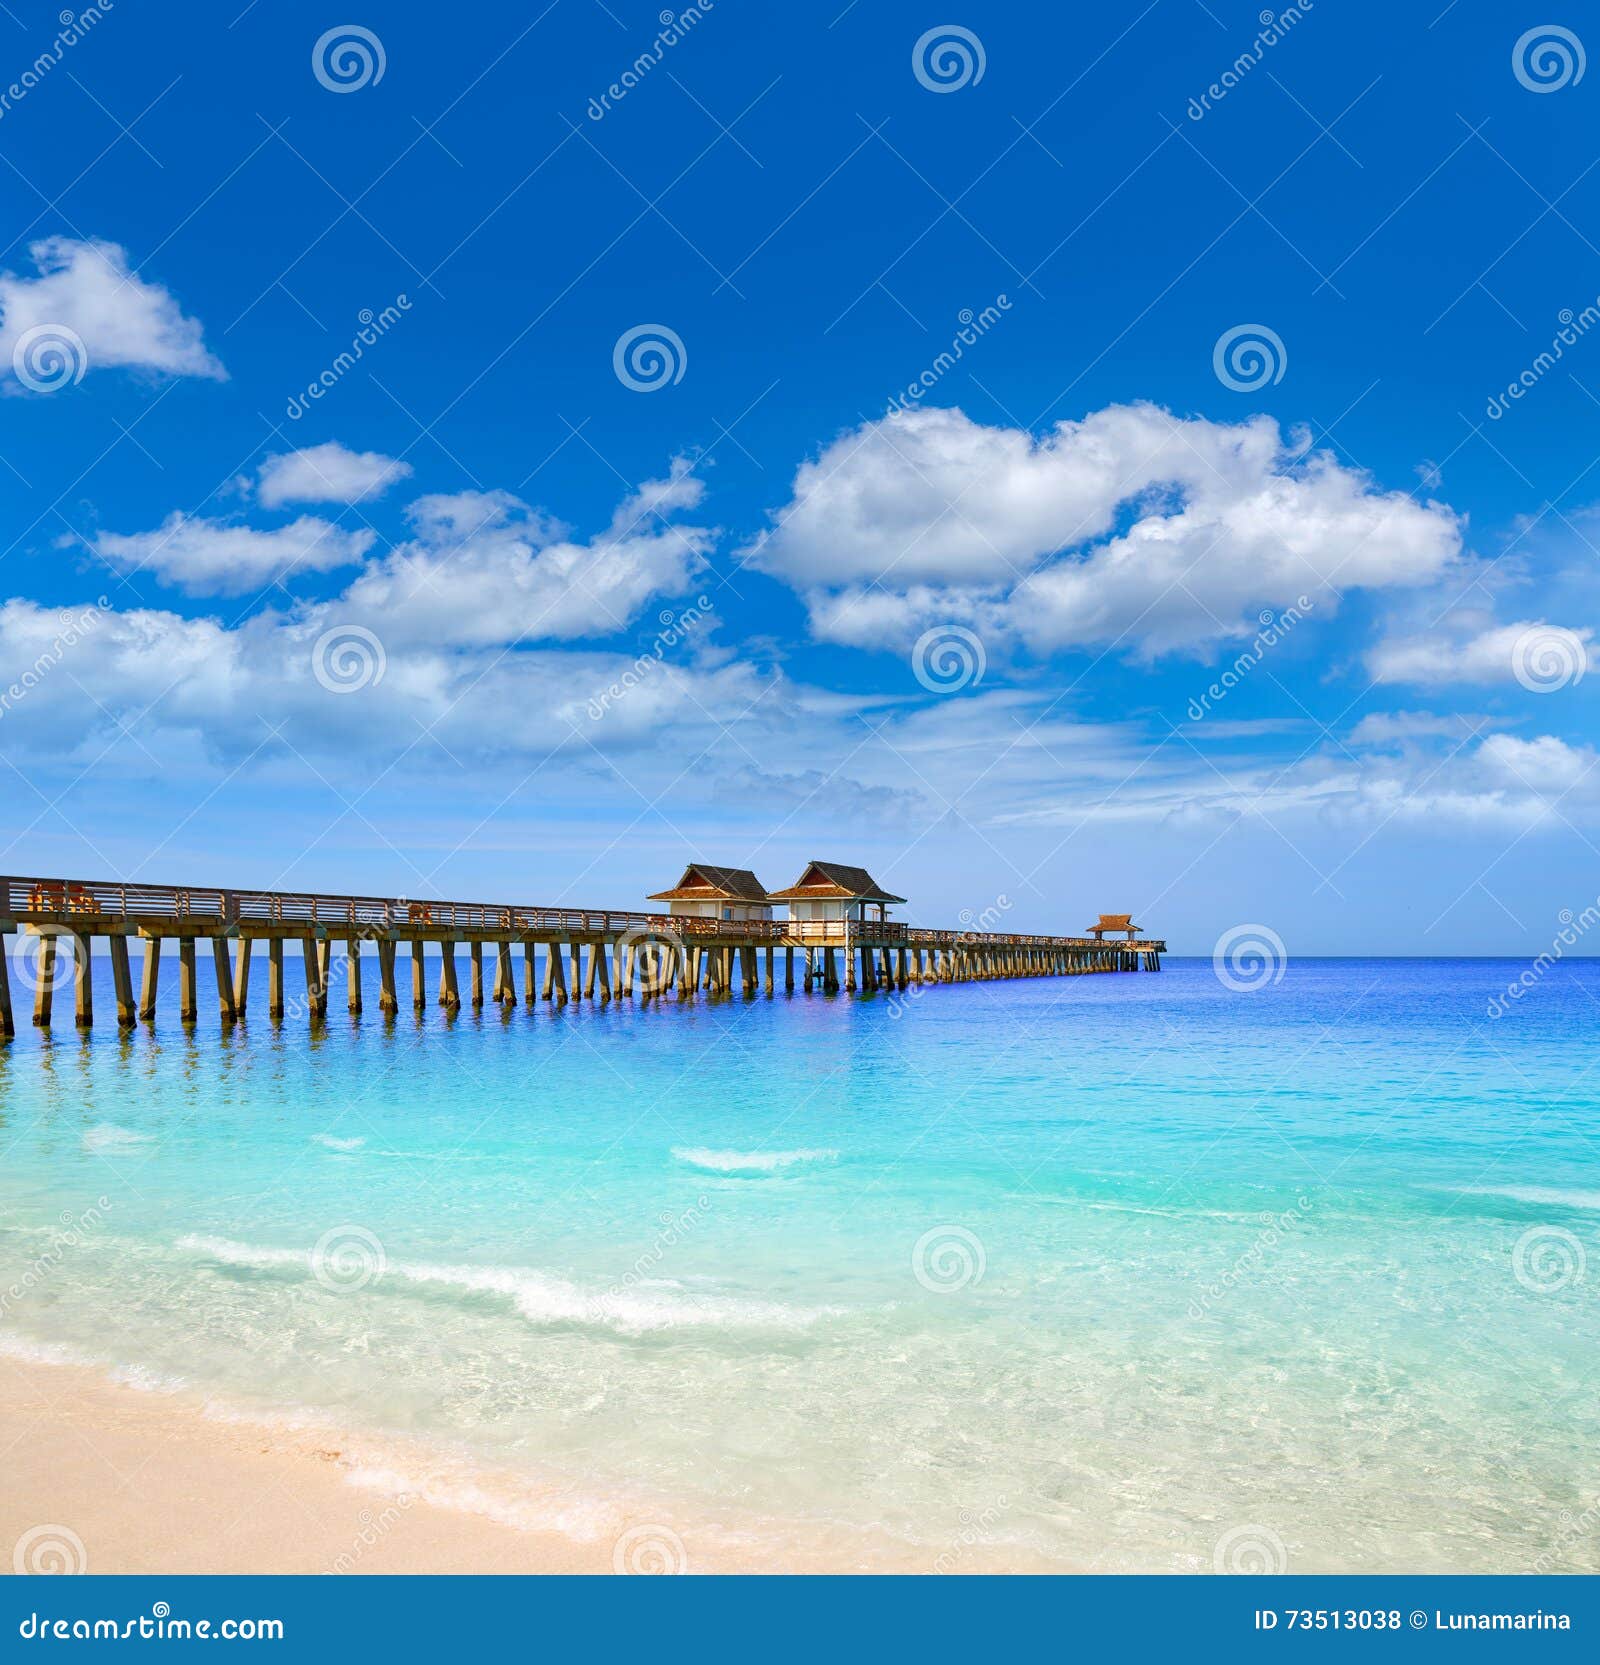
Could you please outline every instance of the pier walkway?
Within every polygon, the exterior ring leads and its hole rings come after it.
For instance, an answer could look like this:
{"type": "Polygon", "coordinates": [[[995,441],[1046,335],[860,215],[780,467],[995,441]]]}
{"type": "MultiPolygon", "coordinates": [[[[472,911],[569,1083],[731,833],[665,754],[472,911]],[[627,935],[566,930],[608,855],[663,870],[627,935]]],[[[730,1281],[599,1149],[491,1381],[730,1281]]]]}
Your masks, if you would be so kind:
{"type": "Polygon", "coordinates": [[[33,1000],[35,1025],[50,1026],[55,992],[70,988],[78,1028],[93,1026],[91,943],[98,936],[108,943],[118,1026],[126,1028],[155,1017],[164,944],[176,942],[181,1021],[198,1018],[197,942],[210,943],[218,1008],[225,1023],[246,1015],[255,944],[265,944],[268,1017],[287,1013],[284,942],[301,943],[305,992],[292,1004],[315,1020],[327,1017],[334,942],[343,943],[346,1004],[353,1015],[363,1010],[362,949],[370,946],[377,963],[380,1011],[399,1011],[398,962],[408,948],[410,1002],[419,1010],[430,1002],[425,966],[427,944],[439,948],[434,998],[447,1009],[462,1005],[455,950],[465,944],[469,959],[468,1000],[483,1005],[485,948],[493,953],[492,1001],[513,1005],[519,1000],[514,951],[520,950],[524,1002],[640,997],[758,994],[774,994],[776,954],[783,951],[783,989],[861,993],[932,983],[1159,969],[1165,943],[1128,934],[1128,940],[921,928],[894,921],[733,920],[606,909],[543,907],[30,878],[0,877],[0,1041],[15,1036],[7,932],[33,939],[20,960],[33,1000]],[[135,996],[129,939],[142,942],[141,976],[135,996]]]}

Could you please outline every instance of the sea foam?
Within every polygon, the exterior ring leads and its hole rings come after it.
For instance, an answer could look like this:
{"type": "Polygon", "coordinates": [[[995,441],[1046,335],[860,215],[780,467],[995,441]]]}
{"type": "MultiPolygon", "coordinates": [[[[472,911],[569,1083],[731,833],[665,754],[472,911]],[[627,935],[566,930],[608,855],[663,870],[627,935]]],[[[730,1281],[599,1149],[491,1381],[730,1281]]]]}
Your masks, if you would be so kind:
{"type": "Polygon", "coordinates": [[[131,1147],[150,1143],[152,1136],[109,1123],[103,1123],[86,1130],[82,1137],[83,1149],[92,1152],[131,1147]]]}
{"type": "Polygon", "coordinates": [[[731,1175],[768,1174],[781,1171],[794,1166],[836,1161],[840,1153],[834,1149],[798,1149],[774,1152],[719,1150],[695,1147],[672,1149],[674,1158],[691,1166],[712,1172],[731,1175]]]}
{"type": "Polygon", "coordinates": [[[338,1137],[325,1133],[318,1133],[312,1136],[314,1142],[332,1151],[343,1153],[351,1153],[361,1148],[366,1142],[363,1136],[338,1137]]]}
{"type": "Polygon", "coordinates": [[[1465,1194],[1500,1197],[1519,1202],[1588,1211],[1600,1211],[1600,1190],[1591,1190],[1554,1187],[1513,1185],[1502,1187],[1461,1187],[1465,1194]]]}
{"type": "MultiPolygon", "coordinates": [[[[838,1308],[792,1306],[729,1295],[703,1293],[658,1281],[622,1280],[606,1289],[589,1290],[558,1276],[524,1268],[501,1268],[389,1260],[368,1288],[383,1279],[505,1299],[531,1325],[592,1325],[630,1336],[682,1328],[799,1330],[838,1313],[838,1308]]],[[[246,1269],[314,1272],[312,1255],[305,1251],[248,1244],[192,1233],[178,1240],[176,1248],[246,1269]]]]}

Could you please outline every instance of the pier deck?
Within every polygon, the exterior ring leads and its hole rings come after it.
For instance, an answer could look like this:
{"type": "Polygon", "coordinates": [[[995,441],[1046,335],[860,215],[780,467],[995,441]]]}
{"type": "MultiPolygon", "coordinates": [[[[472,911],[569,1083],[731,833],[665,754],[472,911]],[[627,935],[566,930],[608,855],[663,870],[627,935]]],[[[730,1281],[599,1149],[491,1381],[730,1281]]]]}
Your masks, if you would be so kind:
{"type": "Polygon", "coordinates": [[[181,1021],[197,1019],[196,942],[210,942],[220,1017],[233,1022],[247,1010],[254,944],[266,944],[268,1016],[281,1019],[288,1009],[283,942],[301,942],[306,995],[292,1003],[315,1020],[327,1017],[333,942],[342,942],[348,1010],[362,1011],[361,949],[369,944],[378,963],[381,1011],[398,1012],[397,965],[400,945],[408,945],[410,1002],[419,1009],[428,1004],[424,949],[438,946],[437,1001],[449,1009],[462,1005],[454,953],[459,943],[469,951],[471,1004],[484,1004],[484,946],[494,947],[493,1001],[518,1002],[513,950],[521,947],[524,1002],[675,996],[760,992],[763,953],[765,993],[774,993],[776,953],[782,950],[785,992],[795,991],[798,969],[805,993],[870,992],[930,983],[1159,969],[1164,941],[1134,937],[1110,944],[1095,937],[932,929],[891,921],[734,920],[607,909],[532,906],[13,877],[0,879],[0,1041],[15,1034],[5,934],[21,931],[34,940],[27,979],[37,1025],[50,1026],[57,987],[71,986],[78,1027],[92,1026],[91,942],[98,936],[108,942],[119,1027],[155,1017],[163,943],[177,941],[181,1021]],[[139,995],[135,999],[128,939],[144,945],[139,995]]]}

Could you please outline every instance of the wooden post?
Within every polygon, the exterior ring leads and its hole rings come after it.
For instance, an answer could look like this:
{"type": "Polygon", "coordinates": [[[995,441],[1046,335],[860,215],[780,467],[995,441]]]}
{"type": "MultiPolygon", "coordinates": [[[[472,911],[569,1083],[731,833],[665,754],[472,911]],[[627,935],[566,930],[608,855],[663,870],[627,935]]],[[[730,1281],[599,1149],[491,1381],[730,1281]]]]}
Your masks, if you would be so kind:
{"type": "Polygon", "coordinates": [[[774,948],[769,945],[765,952],[765,985],[764,992],[770,998],[774,992],[774,948]]]}
{"type": "Polygon", "coordinates": [[[553,998],[557,1005],[565,1005],[568,1000],[568,994],[565,968],[560,943],[553,941],[549,946],[548,974],[553,980],[553,998]]]}
{"type": "Polygon", "coordinates": [[[73,946],[75,997],[75,1024],[80,1029],[89,1029],[93,1023],[93,1003],[91,974],[90,939],[86,933],[74,932],[70,937],[73,946]]]}
{"type": "Polygon", "coordinates": [[[837,973],[836,950],[832,947],[827,947],[824,951],[823,976],[824,992],[830,994],[840,992],[837,973]]]}
{"type": "Polygon", "coordinates": [[[469,945],[471,986],[470,991],[471,1006],[475,1009],[480,1009],[484,1003],[482,942],[474,939],[469,945]]]}
{"type": "Polygon", "coordinates": [[[4,933],[0,931],[0,1041],[11,1041],[15,1035],[15,1027],[11,996],[8,958],[4,933]]]}
{"type": "Polygon", "coordinates": [[[161,941],[159,937],[152,936],[145,939],[143,958],[141,996],[138,1016],[145,1021],[153,1021],[156,1013],[161,949],[161,941]]]}
{"type": "Polygon", "coordinates": [[[220,1017],[224,1023],[235,1021],[236,1015],[228,941],[220,935],[211,938],[220,1017]]]}
{"type": "Polygon", "coordinates": [[[233,975],[233,991],[236,1011],[239,1017],[246,1015],[253,943],[253,939],[241,936],[236,942],[233,975]]]}
{"type": "Polygon", "coordinates": [[[347,1007],[351,1016],[359,1016],[363,1010],[361,974],[360,936],[352,935],[347,939],[346,956],[347,978],[347,1007]]]}
{"type": "Polygon", "coordinates": [[[512,944],[510,939],[503,939],[497,945],[496,999],[504,1006],[514,1006],[516,1002],[515,982],[512,960],[512,944]]]}
{"type": "Polygon", "coordinates": [[[268,940],[268,1015],[270,1020],[277,1021],[283,1019],[285,1002],[284,989],[284,965],[283,942],[281,938],[275,937],[268,940]]]}
{"type": "Polygon", "coordinates": [[[387,1015],[395,1015],[398,1011],[398,1002],[395,979],[396,943],[392,938],[379,938],[376,943],[380,975],[380,1011],[387,1015]]]}
{"type": "Polygon", "coordinates": [[[595,944],[593,963],[597,964],[602,1004],[608,1004],[612,998],[612,991],[610,957],[605,943],[595,944]]]}
{"type": "Polygon", "coordinates": [[[414,1010],[418,1012],[425,1010],[427,1003],[425,972],[425,942],[421,937],[411,940],[412,993],[414,1010]]]}
{"type": "Polygon", "coordinates": [[[523,944],[524,954],[524,1003],[530,1009],[534,1008],[537,998],[536,957],[536,943],[531,939],[525,939],[523,944]]]}
{"type": "Polygon", "coordinates": [[[180,969],[180,1021],[192,1025],[197,1019],[197,1001],[195,955],[195,940],[191,937],[182,937],[179,943],[180,969]]]}
{"type": "Polygon", "coordinates": [[[315,1022],[322,1014],[320,977],[321,971],[317,940],[311,936],[306,936],[302,943],[308,1015],[310,1021],[315,1022]]]}
{"type": "MultiPolygon", "coordinates": [[[[592,1001],[594,997],[597,977],[598,962],[604,958],[604,948],[602,944],[591,944],[588,960],[587,975],[583,990],[583,997],[592,1001]]],[[[575,980],[577,967],[576,960],[574,966],[575,980]]]]}
{"type": "MultiPolygon", "coordinates": [[[[133,1027],[136,1022],[136,1009],[133,997],[127,938],[121,934],[114,934],[108,940],[111,960],[118,1027],[125,1029],[133,1027]]],[[[0,951],[4,943],[0,942],[0,951]]]]}
{"type": "Polygon", "coordinates": [[[794,950],[792,946],[786,946],[784,952],[785,978],[785,993],[793,994],[795,987],[795,975],[794,950]]]}
{"type": "Polygon", "coordinates": [[[441,940],[441,966],[439,1004],[452,1011],[459,1009],[461,1003],[459,995],[454,954],[455,942],[450,937],[441,940]]]}
{"type": "Polygon", "coordinates": [[[323,937],[317,940],[319,1007],[319,1015],[326,1019],[331,982],[332,938],[323,937]]]}
{"type": "Polygon", "coordinates": [[[571,971],[570,998],[574,1000],[581,998],[582,982],[582,957],[580,944],[575,940],[570,943],[571,971]]]}
{"type": "Polygon", "coordinates": [[[625,943],[619,941],[618,951],[622,959],[622,964],[618,980],[618,995],[631,998],[634,993],[635,966],[636,960],[636,942],[629,940],[625,943]]]}
{"type": "Polygon", "coordinates": [[[542,991],[544,1000],[552,1000],[554,996],[556,965],[557,956],[554,944],[546,943],[545,966],[542,991]]]}
{"type": "Polygon", "coordinates": [[[33,1022],[36,1027],[49,1028],[51,1024],[57,956],[57,941],[52,929],[38,933],[39,950],[35,964],[37,981],[35,995],[33,1022]]]}

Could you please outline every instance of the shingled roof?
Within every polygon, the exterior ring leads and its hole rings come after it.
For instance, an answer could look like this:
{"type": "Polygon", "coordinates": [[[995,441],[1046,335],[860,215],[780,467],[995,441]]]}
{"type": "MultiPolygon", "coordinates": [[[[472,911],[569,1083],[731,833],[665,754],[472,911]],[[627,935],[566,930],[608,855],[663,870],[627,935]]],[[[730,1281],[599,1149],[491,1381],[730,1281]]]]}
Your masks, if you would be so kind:
{"type": "Polygon", "coordinates": [[[771,893],[773,901],[826,899],[861,900],[888,903],[904,903],[906,899],[888,892],[880,887],[865,868],[832,862],[810,861],[797,882],[787,889],[771,893]]]}
{"type": "Polygon", "coordinates": [[[704,900],[725,898],[765,904],[771,898],[754,873],[750,870],[691,862],[674,888],[648,896],[648,900],[704,900]]]}

